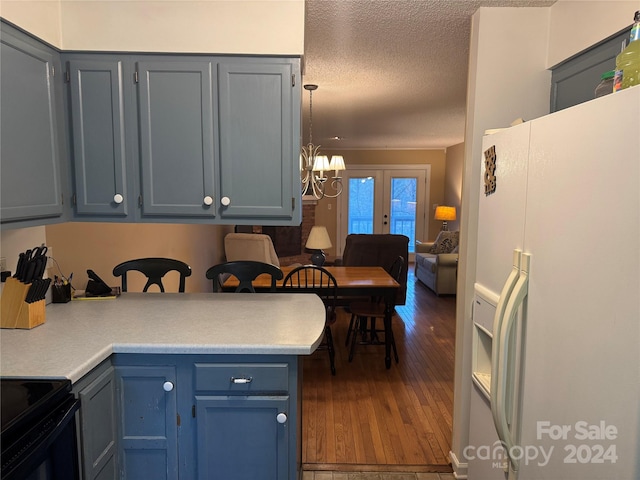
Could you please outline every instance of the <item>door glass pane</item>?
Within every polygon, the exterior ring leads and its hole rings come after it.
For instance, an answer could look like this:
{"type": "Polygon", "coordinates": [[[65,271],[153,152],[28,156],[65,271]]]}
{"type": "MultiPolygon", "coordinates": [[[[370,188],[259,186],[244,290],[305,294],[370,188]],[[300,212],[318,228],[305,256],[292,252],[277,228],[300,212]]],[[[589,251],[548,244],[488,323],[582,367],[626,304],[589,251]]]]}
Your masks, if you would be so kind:
{"type": "Polygon", "coordinates": [[[348,211],[348,234],[369,234],[373,233],[374,199],[374,194],[375,180],[371,177],[353,177],[349,179],[348,192],[349,196],[348,211]]]}
{"type": "Polygon", "coordinates": [[[417,183],[417,178],[391,178],[390,234],[406,235],[409,239],[409,252],[414,253],[416,225],[417,183]]]}

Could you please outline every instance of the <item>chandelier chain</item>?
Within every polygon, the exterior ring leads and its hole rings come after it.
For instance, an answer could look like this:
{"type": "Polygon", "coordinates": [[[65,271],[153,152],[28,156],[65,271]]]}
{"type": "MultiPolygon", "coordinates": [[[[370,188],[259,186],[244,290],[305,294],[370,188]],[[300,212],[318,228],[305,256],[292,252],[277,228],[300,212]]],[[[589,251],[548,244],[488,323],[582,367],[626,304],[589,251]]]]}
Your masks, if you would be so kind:
{"type": "Polygon", "coordinates": [[[341,194],[342,190],[342,178],[338,176],[338,172],[345,169],[343,157],[341,155],[333,156],[330,163],[326,156],[319,154],[320,145],[313,145],[313,127],[312,123],[313,113],[313,91],[319,87],[313,84],[307,84],[303,87],[309,91],[309,143],[305,146],[301,146],[300,160],[302,191],[304,195],[312,195],[319,200],[324,197],[335,198],[341,194]],[[329,170],[335,171],[334,176],[330,178],[323,173],[329,170]],[[328,184],[334,193],[330,194],[325,191],[328,184]]]}
{"type": "Polygon", "coordinates": [[[313,145],[312,132],[312,105],[313,89],[308,92],[310,93],[309,112],[309,143],[313,145]]]}

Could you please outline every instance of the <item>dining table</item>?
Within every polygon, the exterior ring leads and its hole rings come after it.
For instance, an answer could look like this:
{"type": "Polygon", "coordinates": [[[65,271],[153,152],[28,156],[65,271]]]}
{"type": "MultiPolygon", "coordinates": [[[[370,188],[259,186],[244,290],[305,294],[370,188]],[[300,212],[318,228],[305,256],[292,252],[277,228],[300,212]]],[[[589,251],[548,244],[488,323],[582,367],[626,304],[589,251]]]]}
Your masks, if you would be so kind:
{"type": "MultiPolygon", "coordinates": [[[[364,297],[376,297],[384,300],[385,306],[384,326],[385,334],[385,365],[388,370],[391,365],[391,325],[395,304],[396,295],[400,285],[385,269],[379,266],[325,266],[324,268],[334,276],[337,286],[338,305],[347,307],[352,300],[364,297]]],[[[271,277],[267,275],[259,275],[253,282],[253,286],[257,293],[271,290],[271,277]]],[[[276,281],[276,292],[286,291],[291,293],[292,287],[284,287],[283,282],[286,275],[300,265],[280,266],[284,278],[276,281]]],[[[222,285],[222,291],[233,291],[239,284],[237,278],[230,276],[222,285]]],[[[319,292],[317,287],[295,287],[298,291],[311,292],[319,292]]]]}

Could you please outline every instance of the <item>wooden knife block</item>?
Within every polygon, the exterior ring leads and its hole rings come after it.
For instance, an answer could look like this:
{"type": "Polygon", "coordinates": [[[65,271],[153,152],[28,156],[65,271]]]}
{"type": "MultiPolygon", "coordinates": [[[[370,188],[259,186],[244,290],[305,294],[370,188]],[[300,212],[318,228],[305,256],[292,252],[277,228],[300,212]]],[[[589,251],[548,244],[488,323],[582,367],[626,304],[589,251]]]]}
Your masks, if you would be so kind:
{"type": "Polygon", "coordinates": [[[24,284],[15,278],[11,277],[6,280],[2,293],[1,302],[1,309],[0,328],[10,328],[31,329],[45,322],[45,300],[43,299],[29,304],[24,301],[31,286],[31,284],[24,284]]]}

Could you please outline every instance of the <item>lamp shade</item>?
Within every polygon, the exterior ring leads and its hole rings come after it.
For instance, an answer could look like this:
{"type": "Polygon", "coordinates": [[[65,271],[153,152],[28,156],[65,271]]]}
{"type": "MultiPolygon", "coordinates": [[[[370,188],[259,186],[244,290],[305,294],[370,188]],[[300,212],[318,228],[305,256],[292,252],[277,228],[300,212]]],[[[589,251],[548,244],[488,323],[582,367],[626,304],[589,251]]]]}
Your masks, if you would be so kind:
{"type": "Polygon", "coordinates": [[[320,250],[329,248],[332,246],[326,227],[322,226],[313,226],[310,233],[305,245],[307,249],[314,250],[320,250]]]}
{"type": "Polygon", "coordinates": [[[331,158],[330,164],[329,166],[329,170],[333,170],[335,171],[335,175],[337,176],[339,171],[347,169],[346,168],[344,160],[344,159],[342,155],[333,155],[331,158]]]}
{"type": "Polygon", "coordinates": [[[456,208],[453,206],[437,206],[435,212],[434,219],[440,221],[456,221],[456,208]]]}
{"type": "Polygon", "coordinates": [[[315,157],[313,169],[315,171],[319,171],[321,172],[329,170],[329,161],[327,156],[325,155],[319,155],[315,157]]]}

